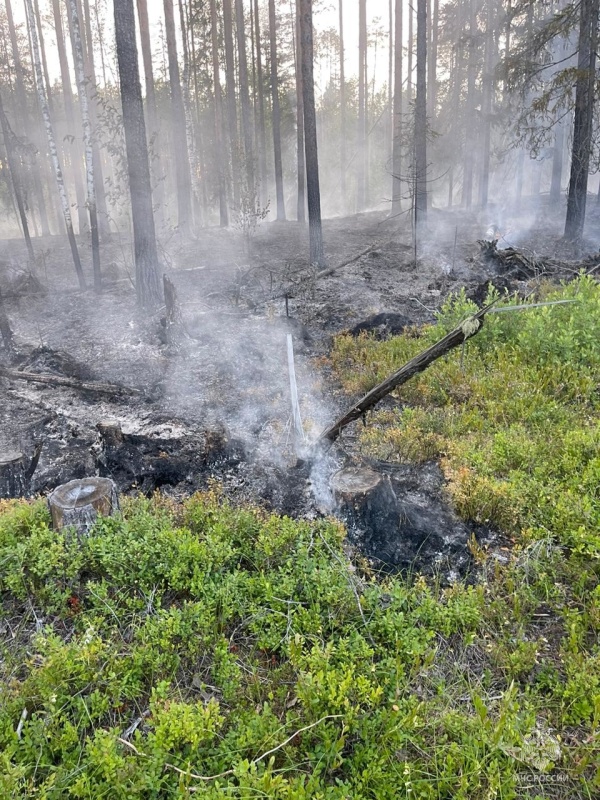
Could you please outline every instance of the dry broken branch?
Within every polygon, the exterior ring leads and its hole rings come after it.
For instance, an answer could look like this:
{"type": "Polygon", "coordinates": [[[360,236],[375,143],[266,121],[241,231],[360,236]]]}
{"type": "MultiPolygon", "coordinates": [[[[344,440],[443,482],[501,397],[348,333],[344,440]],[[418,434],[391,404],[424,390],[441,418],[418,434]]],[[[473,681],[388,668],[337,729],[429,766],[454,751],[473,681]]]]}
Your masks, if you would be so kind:
{"type": "Polygon", "coordinates": [[[476,334],[480,331],[486,314],[493,308],[497,301],[496,299],[466,320],[440,340],[414,357],[384,381],[375,387],[344,415],[320,435],[316,442],[335,441],[343,429],[362,416],[396,388],[406,382],[415,375],[427,369],[432,363],[476,334]]]}
{"type": "Polygon", "coordinates": [[[53,386],[62,386],[79,390],[107,394],[112,396],[123,397],[133,396],[141,394],[139,390],[112,384],[108,384],[92,382],[86,382],[75,379],[55,375],[32,373],[0,367],[0,377],[4,377],[10,380],[23,380],[53,386]]]}

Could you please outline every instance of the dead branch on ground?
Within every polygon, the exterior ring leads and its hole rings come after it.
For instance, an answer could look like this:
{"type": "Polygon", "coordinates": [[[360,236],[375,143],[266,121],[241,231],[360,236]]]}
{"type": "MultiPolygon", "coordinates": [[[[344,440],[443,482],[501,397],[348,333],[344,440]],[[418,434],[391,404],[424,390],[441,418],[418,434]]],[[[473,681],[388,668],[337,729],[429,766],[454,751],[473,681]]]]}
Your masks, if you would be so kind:
{"type": "Polygon", "coordinates": [[[53,386],[62,386],[79,390],[111,395],[111,396],[124,397],[136,396],[142,394],[139,390],[118,385],[92,382],[87,382],[55,375],[32,373],[0,367],[0,377],[4,377],[10,380],[21,380],[53,386]]]}
{"type": "Polygon", "coordinates": [[[435,361],[466,341],[481,330],[485,316],[498,301],[494,301],[463,322],[440,340],[414,357],[384,381],[376,386],[343,416],[319,436],[317,443],[327,441],[334,442],[345,427],[362,416],[396,388],[405,383],[415,375],[425,370],[435,361]]]}

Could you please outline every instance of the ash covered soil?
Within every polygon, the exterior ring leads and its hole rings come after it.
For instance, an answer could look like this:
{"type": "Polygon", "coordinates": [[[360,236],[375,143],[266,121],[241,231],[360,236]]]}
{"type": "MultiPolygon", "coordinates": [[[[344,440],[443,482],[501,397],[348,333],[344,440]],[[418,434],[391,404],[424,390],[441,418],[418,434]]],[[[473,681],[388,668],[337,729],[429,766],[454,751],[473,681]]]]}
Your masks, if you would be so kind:
{"type": "MultiPolygon", "coordinates": [[[[206,228],[191,242],[173,234],[162,241],[162,267],[176,288],[184,323],[175,341],[167,342],[163,308],[150,315],[136,310],[130,241],[116,234],[103,244],[102,257],[105,286],[102,295],[77,291],[67,243],[61,236],[35,241],[37,264],[35,279],[27,273],[24,243],[11,239],[0,242],[0,279],[17,351],[15,360],[0,348],[0,367],[21,371],[117,385],[134,391],[127,397],[0,376],[0,453],[22,452],[27,460],[42,443],[40,459],[31,479],[30,493],[45,493],[66,480],[97,474],[113,477],[121,492],[151,492],[158,489],[181,497],[217,480],[236,502],[250,501],[292,516],[314,516],[333,509],[328,483],[333,471],[354,458],[355,446],[351,429],[340,444],[313,462],[298,462],[294,453],[286,335],[292,333],[301,412],[309,440],[330,424],[352,401],[337,387],[320,359],[329,352],[332,336],[344,330],[372,330],[377,336],[399,331],[403,325],[430,322],[447,295],[464,287],[477,302],[482,302],[490,279],[500,287],[523,291],[525,285],[484,260],[476,239],[484,238],[493,218],[434,210],[416,264],[409,221],[374,213],[324,221],[324,240],[330,267],[353,261],[319,280],[307,262],[307,229],[294,222],[262,224],[247,249],[239,233],[206,228]],[[116,437],[101,434],[107,428],[117,431],[116,437]]],[[[446,533],[454,523],[460,546],[448,548],[456,559],[471,532],[444,506],[442,474],[429,464],[422,477],[417,469],[394,476],[400,492],[405,482],[416,518],[437,511],[446,533]]],[[[88,240],[80,237],[85,273],[92,276],[88,240]]],[[[533,249],[540,237],[533,227],[518,245],[533,249]]],[[[559,239],[545,229],[546,250],[556,256],[559,239]]]]}

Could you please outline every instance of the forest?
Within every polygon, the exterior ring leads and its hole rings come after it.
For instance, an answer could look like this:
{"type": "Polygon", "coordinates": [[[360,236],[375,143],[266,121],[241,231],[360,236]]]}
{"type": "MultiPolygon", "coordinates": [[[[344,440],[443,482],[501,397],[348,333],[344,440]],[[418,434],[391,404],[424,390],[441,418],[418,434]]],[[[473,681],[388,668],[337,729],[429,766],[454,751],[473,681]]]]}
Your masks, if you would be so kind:
{"type": "Polygon", "coordinates": [[[600,66],[600,0],[3,0],[0,17],[0,798],[273,798],[277,800],[564,800],[589,800],[600,793],[600,66]]]}

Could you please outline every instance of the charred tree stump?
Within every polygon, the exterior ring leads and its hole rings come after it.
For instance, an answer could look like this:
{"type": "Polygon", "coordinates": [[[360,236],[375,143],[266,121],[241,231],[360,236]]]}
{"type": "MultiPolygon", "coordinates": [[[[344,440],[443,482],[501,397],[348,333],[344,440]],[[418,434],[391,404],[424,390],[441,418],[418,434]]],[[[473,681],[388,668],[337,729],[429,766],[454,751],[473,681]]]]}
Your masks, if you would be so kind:
{"type": "Polygon", "coordinates": [[[123,433],[119,424],[111,420],[101,420],[96,426],[105,447],[112,448],[118,448],[123,442],[123,433]]]}
{"type": "Polygon", "coordinates": [[[333,475],[331,486],[340,515],[346,522],[355,535],[359,537],[367,548],[374,532],[398,529],[399,520],[398,501],[388,475],[378,473],[368,467],[356,466],[342,469],[333,475]]]}
{"type": "Polygon", "coordinates": [[[78,537],[85,536],[94,524],[99,515],[110,516],[119,510],[117,491],[116,486],[113,481],[107,478],[92,477],[79,480],[73,480],[56,488],[48,497],[48,502],[54,528],[60,530],[67,527],[75,529],[78,537]]]}
{"type": "Polygon", "coordinates": [[[15,353],[15,349],[13,339],[13,335],[8,316],[5,308],[3,296],[0,289],[0,335],[4,344],[5,349],[11,358],[15,353]]]}
{"type": "Polygon", "coordinates": [[[14,498],[21,497],[27,494],[29,483],[29,465],[22,453],[17,451],[0,454],[0,498],[14,498]]]}

